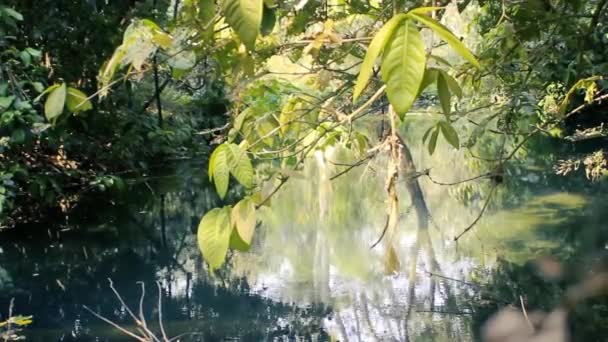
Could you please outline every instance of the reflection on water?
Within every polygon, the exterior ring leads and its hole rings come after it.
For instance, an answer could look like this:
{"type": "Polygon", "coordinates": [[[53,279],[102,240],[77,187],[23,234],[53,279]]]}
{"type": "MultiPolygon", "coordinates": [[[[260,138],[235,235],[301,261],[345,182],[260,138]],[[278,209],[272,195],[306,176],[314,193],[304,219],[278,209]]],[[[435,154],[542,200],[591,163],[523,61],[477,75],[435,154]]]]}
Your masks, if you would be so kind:
{"type": "MultiPolygon", "coordinates": [[[[350,160],[347,152],[338,149],[312,159],[299,177],[294,177],[272,200],[272,209],[262,209],[264,225],[258,228],[251,252],[231,252],[227,266],[211,276],[200,255],[193,232],[202,214],[220,202],[205,178],[203,165],[180,165],[167,176],[159,175],[137,181],[122,200],[116,203],[99,197],[80,203],[79,213],[67,221],[36,229],[29,237],[13,231],[0,236],[0,312],[6,314],[9,298],[15,298],[17,312],[34,315],[34,325],[27,331],[28,341],[114,341],[129,340],[82,309],[82,304],[129,328],[133,324],[107,285],[110,277],[130,307],[139,307],[139,280],[147,285],[143,308],[152,323],[157,319],[155,282],[160,281],[163,291],[163,316],[169,335],[196,332],[182,340],[215,341],[235,338],[245,341],[285,340],[320,341],[464,341],[477,340],[481,324],[494,312],[525,299],[526,309],[549,311],[557,305],[566,286],[575,283],[599,259],[607,241],[605,200],[575,184],[569,184],[541,175],[521,177],[500,188],[500,198],[475,229],[457,244],[451,240],[475,218],[483,201],[485,179],[473,188],[440,186],[420,177],[432,216],[429,230],[418,230],[416,215],[406,195],[400,195],[401,216],[398,231],[387,235],[377,247],[369,248],[379,237],[387,217],[381,159],[330,182],[328,178],[340,170],[335,164],[350,160]],[[543,275],[534,260],[548,255],[564,265],[564,277],[557,281],[543,275]]],[[[581,306],[571,320],[574,335],[599,340],[608,325],[606,299],[581,306]]],[[[439,150],[432,159],[419,151],[413,151],[420,169],[433,165],[432,175],[449,182],[475,175],[459,161],[462,155],[439,150]]],[[[230,203],[240,195],[233,192],[225,202],[230,203]]]]}

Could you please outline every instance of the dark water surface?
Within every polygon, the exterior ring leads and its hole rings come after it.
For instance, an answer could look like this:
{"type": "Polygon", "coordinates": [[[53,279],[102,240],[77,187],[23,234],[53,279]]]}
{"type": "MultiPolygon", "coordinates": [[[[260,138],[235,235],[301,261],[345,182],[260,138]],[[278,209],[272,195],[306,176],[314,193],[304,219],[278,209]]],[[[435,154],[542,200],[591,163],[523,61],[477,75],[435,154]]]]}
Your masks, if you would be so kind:
{"type": "MultiPolygon", "coordinates": [[[[547,174],[547,170],[530,166],[512,174],[518,181],[501,185],[500,198],[474,230],[456,245],[451,239],[474,219],[484,201],[475,189],[439,187],[426,179],[420,179],[433,216],[433,226],[429,232],[417,232],[415,215],[405,215],[400,224],[404,230],[374,249],[369,248],[379,235],[384,219],[383,177],[362,169],[329,187],[323,181],[324,165],[310,165],[303,174],[316,182],[295,179],[276,197],[271,210],[261,211],[265,224],[257,229],[253,250],[248,253],[230,253],[227,266],[212,276],[201,258],[194,232],[203,213],[221,203],[209,185],[203,164],[183,163],[161,174],[134,182],[127,193],[118,197],[90,196],[79,203],[73,216],[65,221],[0,233],[0,311],[5,318],[12,297],[16,314],[33,315],[34,323],[23,332],[28,341],[129,341],[127,337],[84,310],[86,306],[128,329],[135,324],[109,287],[109,278],[128,305],[138,314],[142,281],[145,286],[143,309],[149,325],[157,332],[159,283],[162,290],[162,317],[169,336],[195,332],[181,341],[331,341],[478,341],[480,328],[491,314],[510,305],[519,310],[522,302],[529,313],[551,311],[560,303],[565,290],[599,269],[607,247],[608,202],[600,186],[582,186],[584,180],[567,183],[547,174]]],[[[605,341],[608,333],[608,301],[602,297],[581,303],[567,321],[576,341],[605,341]]],[[[229,194],[226,203],[233,203],[239,194],[229,194]]],[[[461,171],[452,178],[468,176],[461,171]]]]}

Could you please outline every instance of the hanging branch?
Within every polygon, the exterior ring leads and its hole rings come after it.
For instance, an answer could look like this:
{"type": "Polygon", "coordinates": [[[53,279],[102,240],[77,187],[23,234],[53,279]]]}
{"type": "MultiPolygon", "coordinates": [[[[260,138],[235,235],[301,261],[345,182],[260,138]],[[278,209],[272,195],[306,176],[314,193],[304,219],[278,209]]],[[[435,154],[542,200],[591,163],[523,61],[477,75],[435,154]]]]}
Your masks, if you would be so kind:
{"type": "Polygon", "coordinates": [[[482,217],[489,204],[490,200],[491,200],[495,190],[497,188],[498,184],[494,184],[480,212],[473,222],[458,235],[453,239],[456,243],[461,237],[472,229],[478,222],[482,217]]]}

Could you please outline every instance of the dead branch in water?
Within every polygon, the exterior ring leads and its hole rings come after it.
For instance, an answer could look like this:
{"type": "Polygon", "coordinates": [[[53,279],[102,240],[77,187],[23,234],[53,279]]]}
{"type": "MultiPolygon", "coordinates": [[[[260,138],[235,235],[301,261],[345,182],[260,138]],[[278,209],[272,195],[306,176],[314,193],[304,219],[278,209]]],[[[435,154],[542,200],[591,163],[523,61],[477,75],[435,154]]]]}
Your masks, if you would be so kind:
{"type": "Polygon", "coordinates": [[[142,281],[137,283],[141,285],[141,295],[139,301],[139,317],[136,316],[132,310],[128,307],[123,299],[115,288],[111,279],[108,278],[110,288],[120,303],[135,322],[138,332],[136,333],[125,328],[96,312],[85,305],[83,305],[84,309],[86,310],[96,317],[112,326],[126,335],[142,342],[171,342],[182,336],[190,334],[191,333],[182,334],[173,338],[168,337],[165,331],[162,318],[162,289],[160,283],[157,281],[158,293],[158,312],[159,328],[162,335],[160,338],[148,328],[144,314],[143,303],[145,295],[145,285],[142,281]]]}

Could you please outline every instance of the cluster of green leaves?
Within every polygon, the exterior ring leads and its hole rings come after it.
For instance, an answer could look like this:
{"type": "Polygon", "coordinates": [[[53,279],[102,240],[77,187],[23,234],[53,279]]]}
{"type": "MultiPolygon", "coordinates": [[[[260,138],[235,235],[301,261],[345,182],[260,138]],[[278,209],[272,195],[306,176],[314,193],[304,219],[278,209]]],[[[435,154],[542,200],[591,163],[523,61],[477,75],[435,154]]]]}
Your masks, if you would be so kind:
{"type": "MultiPolygon", "coordinates": [[[[448,43],[452,48],[473,65],[479,67],[479,63],[469,50],[444,26],[425,14],[440,9],[432,7],[430,8],[419,8],[403,14],[399,14],[390,19],[375,35],[369,46],[358,77],[353,93],[353,100],[356,101],[369,81],[377,58],[382,52],[381,76],[387,87],[387,96],[396,111],[402,119],[409,110],[419,94],[425,77],[426,61],[426,48],[415,22],[421,23],[426,26],[448,43]]],[[[434,72],[430,72],[425,87],[436,81],[439,89],[447,85],[447,77],[445,72],[433,77],[434,72]]],[[[449,92],[442,91],[440,95],[446,114],[451,110],[445,108],[446,104],[449,108],[449,92]]],[[[452,89],[460,89],[456,84],[452,89]]]]}
{"type": "Polygon", "coordinates": [[[228,190],[229,180],[230,174],[242,185],[247,188],[252,188],[254,183],[254,172],[253,167],[245,149],[240,146],[233,143],[223,143],[216,148],[209,159],[209,168],[208,172],[210,181],[214,181],[215,186],[220,198],[224,198],[228,190]]]}
{"type": "Polygon", "coordinates": [[[254,197],[246,197],[232,207],[228,206],[213,209],[206,213],[200,222],[197,235],[198,245],[211,269],[211,271],[220,267],[224,264],[229,247],[236,250],[247,251],[251,245],[256,225],[256,205],[254,197]]]}

